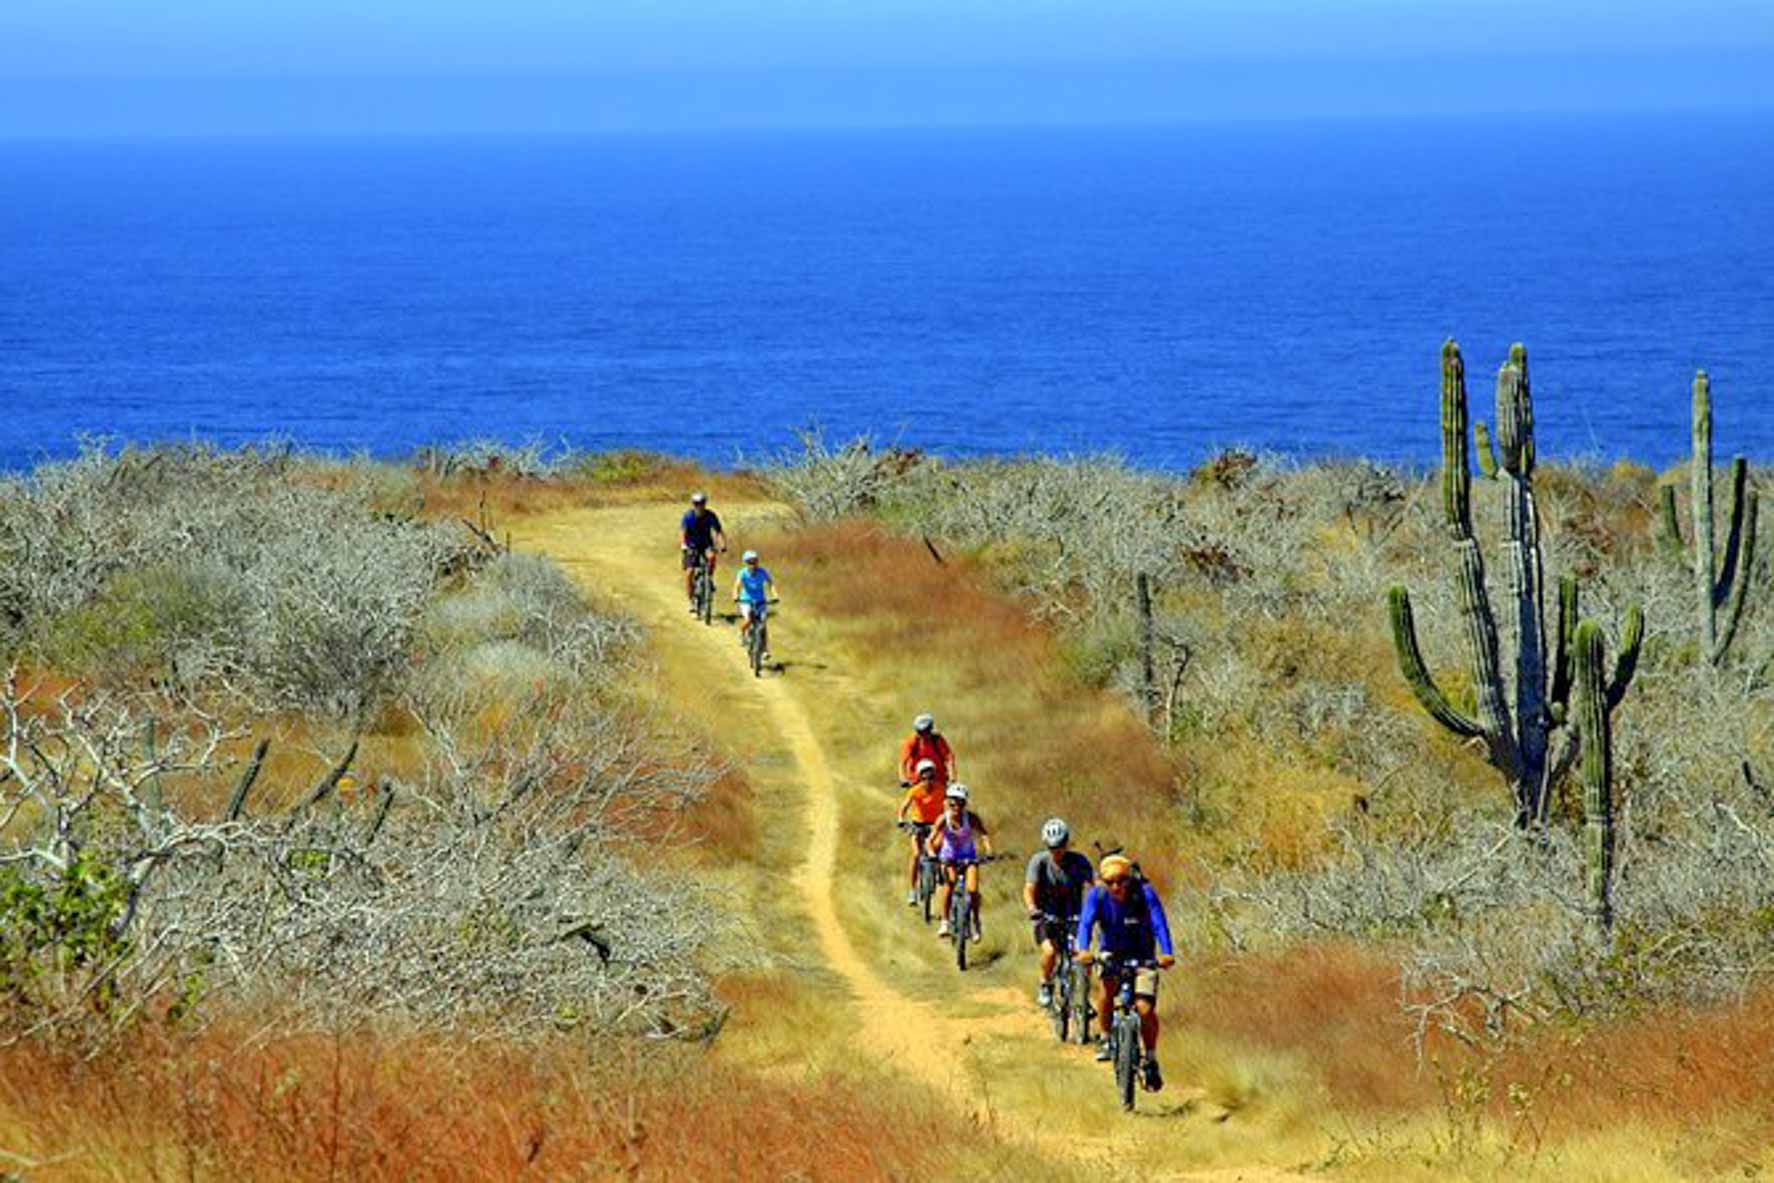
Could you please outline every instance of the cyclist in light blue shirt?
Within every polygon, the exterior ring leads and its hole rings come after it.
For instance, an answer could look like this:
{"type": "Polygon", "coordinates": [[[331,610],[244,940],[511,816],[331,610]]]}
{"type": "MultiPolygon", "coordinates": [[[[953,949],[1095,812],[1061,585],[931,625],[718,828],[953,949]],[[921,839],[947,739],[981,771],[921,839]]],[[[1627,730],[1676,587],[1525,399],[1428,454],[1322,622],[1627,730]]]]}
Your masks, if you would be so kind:
{"type": "MultiPolygon", "coordinates": [[[[742,564],[738,571],[734,587],[734,600],[739,604],[742,616],[740,631],[741,646],[746,644],[750,628],[754,620],[762,620],[767,613],[767,606],[772,598],[780,598],[775,594],[775,586],[769,571],[761,565],[756,550],[746,550],[742,557],[742,564]]],[[[770,661],[769,654],[764,654],[764,661],[770,661]]]]}

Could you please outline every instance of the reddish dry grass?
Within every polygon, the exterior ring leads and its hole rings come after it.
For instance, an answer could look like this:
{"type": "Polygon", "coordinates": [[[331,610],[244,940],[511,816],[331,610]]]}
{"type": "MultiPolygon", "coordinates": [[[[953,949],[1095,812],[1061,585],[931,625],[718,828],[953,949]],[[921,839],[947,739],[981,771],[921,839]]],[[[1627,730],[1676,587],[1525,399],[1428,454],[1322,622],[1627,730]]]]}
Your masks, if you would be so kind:
{"type": "Polygon", "coordinates": [[[1763,991],[1739,1004],[1704,1010],[1671,1009],[1660,1014],[1583,1033],[1548,1034],[1502,1057],[1498,1076],[1556,1093],[1555,1128],[1600,1129],[1625,1122],[1682,1123],[1728,1114],[1751,1116],[1764,1141],[1774,1136],[1774,991],[1763,991]]]}
{"type": "Polygon", "coordinates": [[[1234,1043],[1301,1055],[1316,1067],[1337,1103],[1361,1110],[1408,1109],[1431,1103],[1437,1095],[1433,1078],[1417,1072],[1410,1022],[1400,1007],[1399,970],[1396,962],[1351,943],[1299,946],[1274,956],[1237,956],[1194,965],[1176,976],[1183,1023],[1234,1043]]]}
{"type": "MultiPolygon", "coordinates": [[[[1774,990],[1751,997],[1741,1005],[1702,1010],[1671,1009],[1654,1017],[1583,1032],[1550,1028],[1527,1035],[1505,1051],[1475,1052],[1445,1037],[1430,1038],[1423,1065],[1416,1059],[1410,1020],[1401,1012],[1399,966],[1380,953],[1347,943],[1304,946],[1273,956],[1237,956],[1194,965],[1176,978],[1180,1023],[1229,1042],[1301,1055],[1316,1068],[1337,1104],[1368,1111],[1416,1111],[1439,1104],[1445,1084],[1461,1074],[1488,1078],[1493,1115],[1509,1126],[1511,1085],[1532,1100],[1545,1137],[1567,1137],[1634,1124],[1668,1130],[1713,1120],[1744,1125],[1739,1137],[1765,1146],[1774,1128],[1774,990]]],[[[1731,1146],[1712,1147],[1729,1160],[1731,1146]]]]}
{"type": "Polygon", "coordinates": [[[753,786],[741,770],[732,768],[725,771],[709,788],[704,798],[683,813],[682,820],[685,834],[692,844],[693,855],[699,860],[724,865],[752,856],[757,847],[758,829],[753,786]]]}
{"type": "Polygon", "coordinates": [[[289,1038],[244,1051],[232,1033],[216,1032],[192,1039],[141,1038],[89,1064],[26,1044],[0,1050],[0,1123],[12,1151],[50,1165],[33,1178],[216,1176],[247,1178],[463,1179],[574,1178],[607,1175],[645,1179],[784,1178],[831,1180],[930,1176],[942,1166],[930,1144],[977,1136],[932,1112],[917,1111],[828,1080],[789,1082],[750,1077],[701,1052],[675,1048],[645,1062],[589,1067],[562,1051],[450,1045],[436,1040],[289,1038]],[[888,1129],[918,1130],[917,1138],[882,1137],[888,1129]]]}
{"type": "Polygon", "coordinates": [[[1028,829],[1055,812],[1066,816],[1078,834],[1118,841],[1165,832],[1179,791],[1175,771],[1150,733],[1112,695],[1083,688],[1067,670],[1053,635],[1030,618],[1025,606],[993,590],[988,572],[972,559],[952,555],[940,566],[921,542],[897,536],[870,522],[846,521],[802,530],[770,540],[771,562],[792,573],[795,595],[806,595],[824,613],[860,630],[862,642],[854,651],[893,668],[936,670],[947,680],[944,703],[932,703],[956,749],[963,780],[974,781],[982,766],[990,771],[984,788],[987,814],[1028,829]]]}

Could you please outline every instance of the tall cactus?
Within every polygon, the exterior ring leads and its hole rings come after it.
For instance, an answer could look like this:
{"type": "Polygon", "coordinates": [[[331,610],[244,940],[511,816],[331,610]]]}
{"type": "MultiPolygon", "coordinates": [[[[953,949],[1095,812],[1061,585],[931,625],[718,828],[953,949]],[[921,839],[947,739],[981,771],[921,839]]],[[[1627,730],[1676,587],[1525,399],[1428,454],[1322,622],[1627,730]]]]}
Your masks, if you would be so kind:
{"type": "Polygon", "coordinates": [[[1581,754],[1580,777],[1582,782],[1584,818],[1583,845],[1587,912],[1590,923],[1597,935],[1605,935],[1613,923],[1612,894],[1615,843],[1611,756],[1611,711],[1615,702],[1603,673],[1603,630],[1594,621],[1584,620],[1576,629],[1574,649],[1575,675],[1575,723],[1581,754]]]}
{"type": "MultiPolygon", "coordinates": [[[[1693,531],[1692,554],[1701,656],[1713,666],[1721,665],[1729,650],[1744,610],[1748,587],[1754,577],[1758,511],[1758,494],[1749,487],[1748,462],[1741,456],[1734,457],[1731,466],[1731,498],[1722,564],[1717,551],[1714,519],[1712,410],[1709,375],[1701,369],[1693,381],[1693,449],[1690,461],[1690,494],[1693,531]]],[[[1677,516],[1674,486],[1663,486],[1661,510],[1661,539],[1666,553],[1679,557],[1685,546],[1677,516]]]]}
{"type": "MultiPolygon", "coordinates": [[[[1483,740],[1488,761],[1509,781],[1519,827],[1545,821],[1550,782],[1557,767],[1548,761],[1552,732],[1564,723],[1571,680],[1568,646],[1576,625],[1577,588],[1574,580],[1563,584],[1556,648],[1549,663],[1543,599],[1544,572],[1532,482],[1535,465],[1532,405],[1525,348],[1516,343],[1497,378],[1497,480],[1503,487],[1506,510],[1505,558],[1515,619],[1514,677],[1509,687],[1502,672],[1498,631],[1486,584],[1483,556],[1471,526],[1471,464],[1464,366],[1457,344],[1451,340],[1443,344],[1441,396],[1442,458],[1441,481],[1444,521],[1456,552],[1458,604],[1464,624],[1477,711],[1475,718],[1456,708],[1437,685],[1421,654],[1407,589],[1394,585],[1389,596],[1394,640],[1402,674],[1425,711],[1454,734],[1483,740]]],[[[1614,693],[1623,694],[1632,677],[1643,632],[1642,614],[1636,608],[1630,613],[1614,693]]]]}

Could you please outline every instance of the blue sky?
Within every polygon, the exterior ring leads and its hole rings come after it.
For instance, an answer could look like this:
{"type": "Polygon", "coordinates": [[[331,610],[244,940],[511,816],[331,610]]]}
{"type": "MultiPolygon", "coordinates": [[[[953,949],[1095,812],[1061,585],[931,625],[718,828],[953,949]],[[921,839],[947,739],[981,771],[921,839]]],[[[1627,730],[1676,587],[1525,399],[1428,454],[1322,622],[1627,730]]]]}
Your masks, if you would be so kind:
{"type": "Polygon", "coordinates": [[[0,5],[0,134],[191,133],[288,129],[389,131],[1135,120],[1507,110],[1591,110],[1774,105],[1774,2],[1731,0],[1649,3],[1642,0],[1454,0],[1444,3],[1385,0],[866,0],[498,0],[8,0],[0,5]]]}

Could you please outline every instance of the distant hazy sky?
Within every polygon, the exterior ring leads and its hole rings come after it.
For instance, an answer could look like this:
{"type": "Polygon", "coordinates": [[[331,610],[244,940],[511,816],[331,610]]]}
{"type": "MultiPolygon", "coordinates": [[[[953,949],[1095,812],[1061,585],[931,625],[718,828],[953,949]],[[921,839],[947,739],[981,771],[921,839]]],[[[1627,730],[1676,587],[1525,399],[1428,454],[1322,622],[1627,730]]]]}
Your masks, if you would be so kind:
{"type": "Polygon", "coordinates": [[[415,130],[809,124],[1086,120],[1545,109],[1596,109],[1774,105],[1774,0],[1417,0],[496,0],[0,0],[0,134],[278,130],[415,130]]]}

